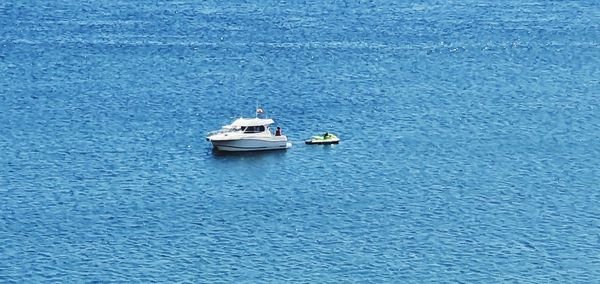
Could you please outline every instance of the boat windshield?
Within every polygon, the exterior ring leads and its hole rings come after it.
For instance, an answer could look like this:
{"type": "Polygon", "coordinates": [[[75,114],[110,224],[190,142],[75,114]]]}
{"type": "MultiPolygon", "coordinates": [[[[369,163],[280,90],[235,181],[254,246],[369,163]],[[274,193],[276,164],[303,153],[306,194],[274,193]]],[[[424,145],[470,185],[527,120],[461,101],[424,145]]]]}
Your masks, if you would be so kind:
{"type": "Polygon", "coordinates": [[[245,132],[243,133],[257,133],[264,132],[265,130],[265,126],[246,126],[248,127],[242,126],[241,130],[245,132]]]}
{"type": "Polygon", "coordinates": [[[239,127],[232,127],[228,125],[223,127],[219,130],[212,132],[212,133],[216,134],[225,133],[236,132],[241,131],[243,130],[239,127]]]}
{"type": "Polygon", "coordinates": [[[264,132],[268,130],[270,133],[270,129],[267,125],[249,126],[225,125],[227,126],[223,126],[220,130],[214,131],[209,133],[210,135],[215,134],[229,133],[236,132],[240,132],[246,134],[256,133],[260,133],[264,132]]]}

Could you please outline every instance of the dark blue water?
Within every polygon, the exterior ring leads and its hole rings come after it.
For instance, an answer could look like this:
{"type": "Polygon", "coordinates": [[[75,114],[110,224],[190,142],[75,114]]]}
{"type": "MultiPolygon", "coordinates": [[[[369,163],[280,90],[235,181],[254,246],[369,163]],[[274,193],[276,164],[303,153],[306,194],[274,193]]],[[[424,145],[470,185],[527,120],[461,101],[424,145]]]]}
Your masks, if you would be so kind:
{"type": "Polygon", "coordinates": [[[0,282],[308,282],[594,282],[600,278],[600,6],[597,1],[339,1],[328,3],[297,1],[226,2],[218,1],[9,1],[0,3],[0,282]],[[289,151],[231,155],[214,152],[204,136],[240,115],[251,115],[258,101],[295,144],[289,151]],[[302,140],[327,129],[342,138],[340,145],[323,147],[303,145],[302,140]]]}

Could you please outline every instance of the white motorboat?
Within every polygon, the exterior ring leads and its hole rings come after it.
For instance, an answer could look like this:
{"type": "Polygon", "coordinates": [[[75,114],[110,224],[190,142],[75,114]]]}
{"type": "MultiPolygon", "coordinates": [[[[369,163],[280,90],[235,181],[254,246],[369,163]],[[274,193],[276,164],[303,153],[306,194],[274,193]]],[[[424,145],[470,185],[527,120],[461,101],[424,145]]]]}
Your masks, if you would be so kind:
{"type": "Polygon", "coordinates": [[[215,148],[222,151],[248,151],[271,150],[286,149],[291,147],[291,143],[289,143],[286,136],[273,134],[269,126],[275,122],[269,118],[257,118],[241,118],[237,119],[230,124],[223,126],[221,130],[210,133],[206,139],[212,143],[215,148]]]}

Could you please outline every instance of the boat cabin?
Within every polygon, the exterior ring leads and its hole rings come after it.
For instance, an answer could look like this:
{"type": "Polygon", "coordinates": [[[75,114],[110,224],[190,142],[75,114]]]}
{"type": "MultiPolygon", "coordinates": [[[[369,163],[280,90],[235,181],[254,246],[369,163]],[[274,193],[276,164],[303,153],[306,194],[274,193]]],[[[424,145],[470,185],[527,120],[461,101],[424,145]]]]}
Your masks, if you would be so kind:
{"type": "Polygon", "coordinates": [[[239,118],[229,125],[228,125],[223,128],[232,131],[240,131],[246,134],[257,133],[261,133],[266,131],[270,132],[269,125],[274,123],[273,119],[251,118],[239,118]]]}

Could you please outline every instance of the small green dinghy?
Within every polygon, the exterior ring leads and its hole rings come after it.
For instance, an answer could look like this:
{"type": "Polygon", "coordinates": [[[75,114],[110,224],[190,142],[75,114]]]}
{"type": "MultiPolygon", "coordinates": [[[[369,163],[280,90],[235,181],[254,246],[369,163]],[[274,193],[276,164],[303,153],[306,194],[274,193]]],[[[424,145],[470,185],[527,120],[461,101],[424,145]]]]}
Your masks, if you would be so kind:
{"type": "Polygon", "coordinates": [[[320,135],[314,136],[310,139],[305,141],[306,144],[317,144],[321,145],[338,144],[340,140],[336,135],[328,133],[323,134],[325,135],[320,135]]]}

